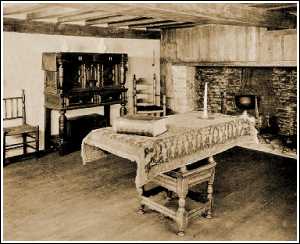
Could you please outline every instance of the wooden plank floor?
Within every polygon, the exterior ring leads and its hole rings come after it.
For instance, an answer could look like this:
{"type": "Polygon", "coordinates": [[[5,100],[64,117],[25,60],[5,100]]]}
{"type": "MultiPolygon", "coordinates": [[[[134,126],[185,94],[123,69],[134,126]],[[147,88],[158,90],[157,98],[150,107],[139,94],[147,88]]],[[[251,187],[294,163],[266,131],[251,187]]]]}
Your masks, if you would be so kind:
{"type": "Polygon", "coordinates": [[[297,240],[297,164],[296,160],[279,157],[263,153],[240,148],[236,148],[215,156],[218,163],[216,168],[214,218],[210,220],[202,218],[192,220],[184,237],[175,236],[176,225],[169,219],[153,211],[149,211],[144,215],[137,214],[138,201],[134,182],[136,167],[134,163],[111,155],[106,159],[82,166],[79,151],[60,158],[56,153],[49,154],[37,160],[33,159],[11,164],[4,168],[3,191],[3,235],[5,241],[103,241],[107,240],[116,241],[173,241],[218,241],[243,240],[262,241],[297,240]]]}

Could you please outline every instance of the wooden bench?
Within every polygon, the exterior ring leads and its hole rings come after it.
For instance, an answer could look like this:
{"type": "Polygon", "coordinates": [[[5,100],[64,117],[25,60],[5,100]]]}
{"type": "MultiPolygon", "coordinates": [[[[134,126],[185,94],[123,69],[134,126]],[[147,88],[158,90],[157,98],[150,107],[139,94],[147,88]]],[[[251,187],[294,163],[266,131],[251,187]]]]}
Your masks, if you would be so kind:
{"type": "Polygon", "coordinates": [[[23,148],[23,156],[28,154],[27,147],[31,148],[35,150],[35,155],[38,156],[39,148],[39,126],[33,126],[26,123],[25,97],[25,93],[23,89],[21,97],[9,97],[3,99],[3,109],[4,107],[3,116],[3,121],[22,119],[22,125],[9,126],[3,127],[3,159],[4,165],[7,159],[6,154],[7,151],[19,148],[23,148]],[[22,136],[22,142],[16,143],[7,144],[7,140],[6,140],[8,136],[13,137],[17,137],[22,136]],[[33,140],[27,140],[27,137],[31,138],[33,140]]]}
{"type": "Polygon", "coordinates": [[[177,235],[183,236],[189,220],[200,215],[205,214],[207,219],[212,217],[213,195],[213,186],[215,171],[216,163],[212,156],[208,160],[208,164],[203,165],[190,170],[185,166],[176,171],[172,171],[165,173],[163,173],[154,178],[153,183],[154,183],[166,189],[171,192],[175,193],[178,197],[178,210],[173,210],[161,204],[146,196],[144,188],[141,189],[140,195],[141,199],[141,203],[139,211],[141,214],[145,213],[145,206],[153,210],[155,210],[174,220],[177,223],[178,229],[177,235]],[[195,208],[187,210],[186,207],[186,198],[191,187],[207,182],[207,202],[195,208]]]}

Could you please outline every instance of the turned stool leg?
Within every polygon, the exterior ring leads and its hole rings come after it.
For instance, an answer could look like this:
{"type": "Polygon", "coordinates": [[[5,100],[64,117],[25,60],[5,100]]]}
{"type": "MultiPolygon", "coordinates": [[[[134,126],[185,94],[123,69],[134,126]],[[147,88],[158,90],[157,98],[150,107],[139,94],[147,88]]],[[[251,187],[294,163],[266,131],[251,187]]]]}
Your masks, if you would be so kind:
{"type": "MultiPolygon", "coordinates": [[[[213,186],[214,180],[215,170],[214,168],[211,176],[208,182],[207,196],[208,200],[208,206],[206,218],[210,219],[211,218],[212,218],[213,199],[213,186]]],[[[211,163],[215,162],[213,158],[214,157],[209,157],[208,161],[211,163]]]]}
{"type": "MultiPolygon", "coordinates": [[[[142,197],[144,192],[144,188],[143,186],[141,187],[137,187],[137,191],[139,195],[140,199],[140,201],[142,201],[142,197]]],[[[139,214],[144,214],[145,212],[144,207],[145,209],[145,205],[141,203],[139,208],[138,211],[139,214]]]]}
{"type": "Polygon", "coordinates": [[[213,198],[213,194],[212,196],[213,190],[213,184],[209,182],[208,185],[208,208],[206,218],[210,219],[211,217],[212,219],[212,214],[213,198]]]}
{"type": "Polygon", "coordinates": [[[188,223],[188,219],[186,209],[185,210],[186,197],[188,192],[188,188],[187,184],[185,180],[182,176],[179,176],[177,179],[177,193],[179,198],[178,205],[178,209],[176,213],[176,221],[178,228],[178,230],[177,235],[182,236],[184,236],[185,227],[186,227],[188,223]]]}
{"type": "Polygon", "coordinates": [[[178,228],[178,230],[177,235],[182,236],[184,236],[185,232],[185,228],[187,225],[188,220],[187,217],[187,213],[185,209],[186,195],[184,196],[180,196],[179,199],[179,205],[178,209],[176,213],[176,221],[178,228]]]}

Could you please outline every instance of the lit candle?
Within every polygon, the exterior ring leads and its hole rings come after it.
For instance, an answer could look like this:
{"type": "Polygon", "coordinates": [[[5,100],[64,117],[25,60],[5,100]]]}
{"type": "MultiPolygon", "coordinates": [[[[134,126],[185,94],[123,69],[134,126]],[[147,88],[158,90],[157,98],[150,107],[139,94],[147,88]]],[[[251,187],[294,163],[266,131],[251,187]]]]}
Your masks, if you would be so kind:
{"type": "Polygon", "coordinates": [[[204,96],[203,109],[203,118],[207,118],[208,117],[207,104],[207,88],[208,90],[207,86],[207,82],[205,82],[204,96]]]}

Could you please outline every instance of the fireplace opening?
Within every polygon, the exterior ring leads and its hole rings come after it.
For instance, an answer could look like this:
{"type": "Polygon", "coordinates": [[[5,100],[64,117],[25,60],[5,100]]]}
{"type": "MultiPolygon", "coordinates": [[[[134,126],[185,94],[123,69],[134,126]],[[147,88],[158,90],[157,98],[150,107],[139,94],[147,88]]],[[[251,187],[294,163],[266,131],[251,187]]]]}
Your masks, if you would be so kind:
{"type": "MultiPolygon", "coordinates": [[[[208,111],[214,113],[223,113],[235,115],[239,115],[246,109],[250,116],[256,117],[256,127],[259,133],[258,135],[260,141],[280,150],[288,150],[296,151],[297,145],[297,71],[296,67],[218,67],[198,66],[196,69],[196,91],[199,98],[203,98],[204,84],[207,81],[209,85],[208,94],[208,111]]],[[[198,107],[203,108],[202,99],[198,99],[198,107]]]]}

